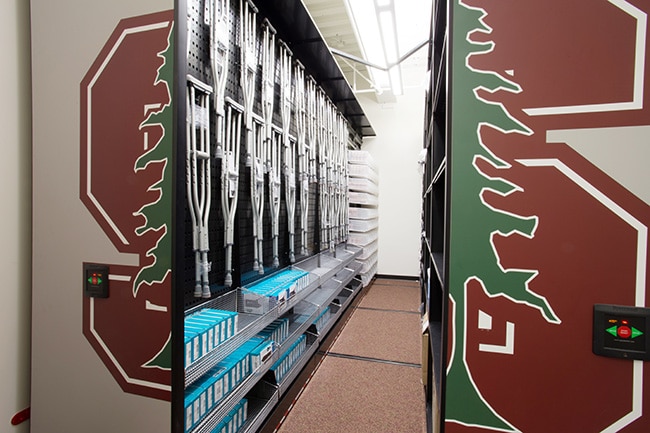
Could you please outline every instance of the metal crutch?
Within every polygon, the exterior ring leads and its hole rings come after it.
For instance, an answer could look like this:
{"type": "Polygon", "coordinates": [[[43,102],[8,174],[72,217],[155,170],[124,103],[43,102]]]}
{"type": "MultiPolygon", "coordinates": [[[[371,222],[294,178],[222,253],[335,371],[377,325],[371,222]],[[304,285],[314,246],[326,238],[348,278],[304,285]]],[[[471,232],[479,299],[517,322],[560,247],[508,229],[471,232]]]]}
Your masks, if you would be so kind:
{"type": "Polygon", "coordinates": [[[234,244],[234,225],[238,199],[239,187],[239,167],[241,136],[241,128],[243,108],[226,96],[225,122],[224,129],[224,145],[222,161],[222,180],[221,191],[222,195],[221,199],[222,211],[224,218],[224,229],[225,235],[224,239],[225,253],[225,274],[224,285],[228,287],[232,286],[232,248],[234,244]]]}
{"type": "MultiPolygon", "coordinates": [[[[257,58],[256,47],[257,43],[256,20],[257,8],[248,0],[240,0],[241,11],[240,9],[241,28],[240,36],[241,70],[240,83],[244,98],[244,123],[246,130],[246,156],[245,165],[251,168],[251,202],[253,221],[253,271],[260,272],[258,231],[260,224],[260,200],[258,184],[258,158],[255,152],[257,148],[254,135],[253,108],[257,67],[257,58]]],[[[262,173],[262,191],[263,189],[263,171],[262,173]]]]}
{"type": "Polygon", "coordinates": [[[338,123],[339,119],[339,115],[338,111],[334,105],[330,104],[332,119],[332,135],[331,180],[329,184],[331,205],[330,207],[331,235],[330,250],[335,252],[335,247],[338,242],[338,238],[337,234],[338,230],[338,215],[339,211],[338,200],[340,192],[338,189],[339,177],[338,164],[340,147],[338,123]]]}
{"type": "Polygon", "coordinates": [[[225,93],[228,71],[230,36],[229,28],[230,6],[230,0],[205,0],[210,9],[206,11],[205,16],[206,22],[210,27],[210,56],[214,87],[214,108],[216,115],[216,145],[215,154],[216,158],[221,158],[223,154],[223,136],[225,109],[225,93]]]}
{"type": "Polygon", "coordinates": [[[248,168],[252,165],[251,152],[252,119],[255,87],[257,66],[256,45],[256,15],[258,11],[254,4],[249,0],[240,0],[240,21],[241,25],[240,38],[241,67],[240,76],[240,83],[244,98],[244,124],[247,130],[246,147],[246,158],[245,163],[248,168]]]}
{"type": "Polygon", "coordinates": [[[211,296],[209,281],[210,264],[208,260],[209,244],[208,226],[211,203],[210,119],[210,98],[212,90],[208,85],[193,77],[188,75],[187,80],[188,87],[186,97],[187,113],[186,130],[187,138],[186,153],[187,189],[188,203],[193,229],[193,249],[195,253],[195,285],[194,296],[207,298],[211,296]]]}
{"type": "Polygon", "coordinates": [[[282,132],[273,127],[271,140],[267,152],[269,159],[269,180],[271,217],[272,227],[273,257],[273,267],[279,267],[279,249],[278,245],[279,235],[279,217],[281,202],[281,136],[282,132]]]}
{"type": "Polygon", "coordinates": [[[306,80],[305,84],[306,138],[303,160],[304,168],[303,177],[301,177],[302,186],[302,194],[301,198],[303,225],[307,228],[305,232],[305,238],[302,243],[303,249],[303,254],[308,254],[306,233],[308,230],[308,222],[310,206],[309,198],[310,190],[310,184],[318,182],[316,167],[316,155],[318,135],[319,129],[316,96],[316,90],[317,86],[313,77],[309,76],[306,80]]]}
{"type": "MultiPolygon", "coordinates": [[[[259,271],[260,275],[264,272],[263,261],[263,222],[264,200],[264,172],[271,172],[270,152],[273,138],[273,114],[275,94],[275,30],[266,18],[263,22],[263,34],[261,54],[262,60],[262,84],[261,95],[263,122],[262,131],[259,138],[259,146],[256,155],[261,161],[254,163],[258,180],[258,188],[262,188],[258,194],[261,198],[258,204],[258,222],[257,226],[258,238],[259,271]]],[[[272,193],[270,191],[272,220],[274,218],[272,193]]],[[[276,256],[274,253],[274,267],[279,266],[279,258],[277,266],[275,263],[276,256]]],[[[272,182],[270,173],[268,182],[272,182]]]]}
{"type": "Polygon", "coordinates": [[[349,204],[348,181],[348,153],[349,131],[347,120],[343,119],[342,124],[342,137],[344,137],[342,157],[342,207],[343,211],[341,225],[341,242],[347,242],[349,230],[349,204]]]}
{"type": "Polygon", "coordinates": [[[296,61],[295,76],[295,113],[297,137],[298,159],[298,166],[300,185],[300,204],[301,254],[306,256],[307,252],[306,244],[307,242],[308,217],[309,205],[309,193],[308,152],[306,140],[307,130],[307,118],[305,77],[304,66],[298,61],[296,61]]]}
{"type": "Polygon", "coordinates": [[[295,164],[295,143],[289,138],[290,132],[292,97],[292,53],[285,43],[281,43],[280,48],[280,81],[281,103],[282,131],[284,154],[285,194],[285,202],[287,210],[289,241],[289,259],[291,263],[295,263],[294,245],[295,223],[295,205],[296,193],[295,164]]]}
{"type": "Polygon", "coordinates": [[[338,236],[340,204],[339,172],[340,142],[340,130],[339,128],[340,116],[333,106],[332,109],[333,124],[332,133],[332,162],[330,192],[332,201],[331,208],[331,237],[332,241],[330,247],[333,251],[336,244],[338,244],[338,236]]]}
{"type": "Polygon", "coordinates": [[[316,91],[317,85],[313,77],[310,76],[306,83],[307,111],[307,129],[308,141],[309,143],[307,147],[308,153],[308,173],[310,178],[310,182],[314,183],[317,182],[316,167],[316,156],[318,133],[318,118],[316,96],[316,91]]]}
{"type": "Polygon", "coordinates": [[[328,241],[329,226],[328,189],[327,185],[328,179],[327,161],[328,155],[328,132],[329,128],[328,111],[326,107],[326,96],[320,88],[317,95],[320,130],[318,152],[318,163],[320,216],[321,250],[326,250],[329,244],[328,241]]]}
{"type": "Polygon", "coordinates": [[[263,130],[265,129],[263,124],[254,122],[254,126],[253,137],[254,141],[253,145],[251,175],[252,200],[254,225],[254,261],[253,270],[257,271],[260,275],[264,274],[263,256],[263,222],[265,190],[265,183],[266,149],[263,130]]]}
{"type": "Polygon", "coordinates": [[[265,129],[265,140],[268,144],[272,139],[272,128],[275,93],[275,68],[276,64],[275,53],[275,37],[276,31],[266,18],[263,23],[262,60],[262,92],[261,96],[263,116],[265,129]]]}

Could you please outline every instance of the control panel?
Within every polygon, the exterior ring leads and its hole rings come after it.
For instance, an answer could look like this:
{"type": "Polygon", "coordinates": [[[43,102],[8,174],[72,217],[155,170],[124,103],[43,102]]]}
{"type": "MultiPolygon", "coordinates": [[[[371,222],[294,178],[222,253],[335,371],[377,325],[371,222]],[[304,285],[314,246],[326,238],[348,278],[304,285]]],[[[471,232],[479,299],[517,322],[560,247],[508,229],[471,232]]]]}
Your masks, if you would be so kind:
{"type": "Polygon", "coordinates": [[[84,295],[88,297],[103,298],[108,298],[109,294],[109,265],[84,263],[83,278],[84,295]]]}
{"type": "Polygon", "coordinates": [[[594,309],[593,338],[593,354],[610,357],[638,360],[650,360],[648,337],[650,333],[650,308],[635,307],[599,304],[595,304],[594,309]]]}

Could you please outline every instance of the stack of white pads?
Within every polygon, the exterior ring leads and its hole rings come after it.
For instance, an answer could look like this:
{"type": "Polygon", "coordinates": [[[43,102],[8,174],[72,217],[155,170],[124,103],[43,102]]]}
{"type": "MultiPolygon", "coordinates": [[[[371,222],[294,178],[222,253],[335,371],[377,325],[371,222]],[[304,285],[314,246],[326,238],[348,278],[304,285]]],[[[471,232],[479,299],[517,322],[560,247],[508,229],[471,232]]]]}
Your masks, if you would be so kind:
{"type": "Polygon", "coordinates": [[[348,153],[348,168],[349,178],[348,183],[350,207],[349,212],[349,242],[355,245],[363,247],[363,252],[357,259],[364,263],[361,272],[362,283],[367,286],[377,272],[378,248],[378,170],[373,158],[367,151],[351,150],[348,153]]]}

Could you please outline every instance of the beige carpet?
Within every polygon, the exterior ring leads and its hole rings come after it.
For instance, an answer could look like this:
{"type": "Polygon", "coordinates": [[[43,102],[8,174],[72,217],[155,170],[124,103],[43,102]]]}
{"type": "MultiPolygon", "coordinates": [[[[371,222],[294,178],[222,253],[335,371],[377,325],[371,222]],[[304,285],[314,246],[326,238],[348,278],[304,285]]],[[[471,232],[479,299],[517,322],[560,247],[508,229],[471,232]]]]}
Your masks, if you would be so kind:
{"type": "Polygon", "coordinates": [[[421,370],[417,368],[372,362],[338,358],[330,356],[325,359],[282,425],[279,431],[283,433],[339,433],[343,432],[358,433],[415,433],[425,431],[425,416],[424,395],[420,379],[421,370]]]}
{"type": "Polygon", "coordinates": [[[421,363],[421,333],[417,333],[420,325],[420,316],[416,314],[378,310],[367,310],[359,308],[354,313],[336,342],[330,350],[331,352],[385,360],[417,364],[421,363]]]}
{"type": "Polygon", "coordinates": [[[378,280],[372,285],[371,289],[366,295],[360,303],[360,307],[384,309],[389,310],[400,310],[414,312],[418,312],[420,305],[420,289],[418,284],[410,281],[400,282],[396,280],[378,280]],[[393,284],[386,284],[385,281],[391,281],[393,284]]]}
{"type": "Polygon", "coordinates": [[[378,279],[372,285],[316,371],[295,402],[277,431],[281,433],[420,433],[426,430],[424,394],[421,379],[421,342],[420,319],[418,312],[420,294],[417,282],[378,279]]]}

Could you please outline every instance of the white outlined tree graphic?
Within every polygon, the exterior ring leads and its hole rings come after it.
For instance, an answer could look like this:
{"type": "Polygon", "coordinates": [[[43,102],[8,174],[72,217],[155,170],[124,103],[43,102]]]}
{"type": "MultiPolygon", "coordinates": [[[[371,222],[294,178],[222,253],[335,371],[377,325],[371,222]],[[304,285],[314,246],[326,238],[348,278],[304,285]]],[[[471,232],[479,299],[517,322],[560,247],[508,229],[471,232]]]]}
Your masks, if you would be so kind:
{"type": "Polygon", "coordinates": [[[522,189],[505,179],[490,177],[479,169],[478,160],[497,168],[507,168],[508,164],[496,156],[483,144],[481,135],[484,128],[493,128],[505,134],[520,134],[523,140],[533,132],[512,116],[502,104],[487,101],[479,97],[479,90],[491,92],[502,90],[517,93],[522,90],[516,83],[492,71],[478,70],[470,66],[470,57],[491,52],[495,43],[479,43],[471,39],[474,32],[490,33],[491,29],[482,21],[486,14],[483,9],[471,7],[460,0],[454,5],[452,31],[453,50],[451,54],[452,64],[452,114],[450,160],[452,193],[451,198],[449,268],[449,294],[453,307],[453,350],[447,374],[445,420],[500,431],[519,431],[497,413],[483,397],[475,384],[466,361],[466,290],[469,282],[478,281],[490,296],[503,296],[516,303],[524,304],[538,310],[549,323],[559,323],[559,319],[545,298],[529,290],[529,283],[537,274],[536,270],[503,268],[493,240],[495,235],[508,236],[514,234],[532,238],[537,226],[537,217],[515,215],[488,205],[483,197],[487,191],[504,196],[522,189]]]}

